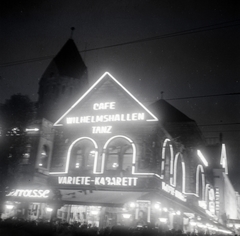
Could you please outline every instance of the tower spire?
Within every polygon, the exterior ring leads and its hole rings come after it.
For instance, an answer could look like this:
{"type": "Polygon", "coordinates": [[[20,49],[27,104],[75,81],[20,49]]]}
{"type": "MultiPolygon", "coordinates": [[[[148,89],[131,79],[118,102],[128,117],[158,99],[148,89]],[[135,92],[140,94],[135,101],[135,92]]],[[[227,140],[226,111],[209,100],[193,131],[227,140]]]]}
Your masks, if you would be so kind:
{"type": "Polygon", "coordinates": [[[164,91],[161,91],[161,99],[163,99],[163,97],[164,91]]]}
{"type": "Polygon", "coordinates": [[[76,27],[71,27],[71,32],[70,39],[72,39],[75,28],[76,27]]]}

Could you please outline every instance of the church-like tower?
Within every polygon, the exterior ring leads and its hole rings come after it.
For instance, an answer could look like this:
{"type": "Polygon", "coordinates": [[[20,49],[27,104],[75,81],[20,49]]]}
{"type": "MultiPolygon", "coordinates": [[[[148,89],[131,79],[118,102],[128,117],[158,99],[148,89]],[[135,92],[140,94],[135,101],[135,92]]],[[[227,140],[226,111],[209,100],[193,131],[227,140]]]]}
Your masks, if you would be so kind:
{"type": "Polygon", "coordinates": [[[81,56],[74,41],[70,38],[65,44],[59,52],[53,59],[42,76],[39,83],[39,88],[38,92],[39,96],[38,103],[38,118],[44,118],[54,123],[63,113],[70,104],[73,104],[74,100],[80,97],[81,93],[87,89],[88,85],[88,78],[87,67],[83,61],[81,56]]]}

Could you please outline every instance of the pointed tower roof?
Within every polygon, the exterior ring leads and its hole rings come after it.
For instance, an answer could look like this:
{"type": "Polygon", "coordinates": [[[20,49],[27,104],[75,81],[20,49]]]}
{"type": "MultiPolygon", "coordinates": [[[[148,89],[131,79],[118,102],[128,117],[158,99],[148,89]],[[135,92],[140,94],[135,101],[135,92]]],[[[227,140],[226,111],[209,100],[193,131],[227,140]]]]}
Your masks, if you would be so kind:
{"type": "Polygon", "coordinates": [[[42,79],[52,77],[54,74],[55,78],[57,76],[66,76],[74,78],[81,78],[81,77],[86,69],[86,66],[83,61],[78,50],[76,45],[73,40],[74,39],[69,39],[62,48],[59,52],[53,59],[47,68],[42,77],[42,79]]]}
{"type": "Polygon", "coordinates": [[[183,143],[187,146],[191,146],[202,145],[204,144],[204,139],[202,134],[196,122],[192,119],[167,102],[163,99],[160,99],[154,103],[149,106],[150,110],[152,110],[158,117],[161,124],[172,137],[179,141],[183,143]]]}
{"type": "Polygon", "coordinates": [[[160,99],[149,106],[155,111],[155,113],[160,115],[158,116],[162,118],[159,120],[163,123],[168,122],[195,122],[183,113],[173,106],[167,102],[163,99],[160,99]]]}

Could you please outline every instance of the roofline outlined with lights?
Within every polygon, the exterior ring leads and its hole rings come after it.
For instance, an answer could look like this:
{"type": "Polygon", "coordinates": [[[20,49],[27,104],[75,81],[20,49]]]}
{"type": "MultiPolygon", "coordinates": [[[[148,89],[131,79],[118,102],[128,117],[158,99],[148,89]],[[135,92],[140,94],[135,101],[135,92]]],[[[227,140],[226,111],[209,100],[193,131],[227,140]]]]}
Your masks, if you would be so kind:
{"type": "Polygon", "coordinates": [[[93,90],[104,78],[107,75],[117,84],[135,101],[136,102],[153,118],[145,121],[158,121],[158,118],[151,112],[140,102],[139,102],[137,98],[132,95],[121,83],[112,76],[109,72],[105,72],[88,90],[67,110],[54,124],[54,126],[63,126],[63,124],[58,123],[75,107],[93,90]]]}

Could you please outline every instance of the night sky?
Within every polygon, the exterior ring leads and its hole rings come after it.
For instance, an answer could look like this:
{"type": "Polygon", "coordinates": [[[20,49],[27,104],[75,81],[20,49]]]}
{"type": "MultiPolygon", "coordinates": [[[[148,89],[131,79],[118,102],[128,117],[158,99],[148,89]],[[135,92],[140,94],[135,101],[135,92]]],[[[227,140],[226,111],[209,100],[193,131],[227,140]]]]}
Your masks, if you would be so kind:
{"type": "Polygon", "coordinates": [[[20,93],[29,95],[34,102],[38,99],[37,93],[39,80],[54,55],[56,55],[71,35],[70,27],[75,27],[73,38],[88,68],[90,85],[96,81],[105,71],[109,72],[125,86],[141,101],[146,105],[160,99],[162,90],[164,99],[196,121],[206,137],[218,137],[221,131],[223,134],[223,140],[227,147],[230,177],[240,192],[240,180],[237,186],[237,179],[240,163],[240,43],[240,1],[194,1],[190,0],[182,1],[156,0],[108,0],[65,0],[17,1],[9,0],[1,3],[0,14],[0,101],[1,104],[13,94],[20,93]]]}

